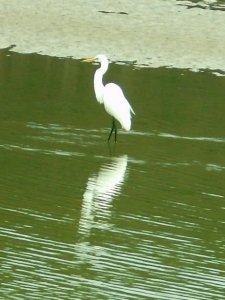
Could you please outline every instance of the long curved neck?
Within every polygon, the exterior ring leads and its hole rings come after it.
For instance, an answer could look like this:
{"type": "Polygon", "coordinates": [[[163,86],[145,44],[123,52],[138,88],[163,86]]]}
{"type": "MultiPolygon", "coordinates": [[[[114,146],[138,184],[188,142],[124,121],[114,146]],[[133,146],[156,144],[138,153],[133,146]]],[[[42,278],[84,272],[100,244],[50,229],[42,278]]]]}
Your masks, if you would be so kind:
{"type": "Polygon", "coordinates": [[[106,72],[108,68],[108,61],[104,61],[102,62],[101,63],[101,67],[95,72],[94,79],[94,88],[97,100],[99,103],[103,103],[103,99],[104,87],[102,79],[103,79],[103,76],[106,72]]]}

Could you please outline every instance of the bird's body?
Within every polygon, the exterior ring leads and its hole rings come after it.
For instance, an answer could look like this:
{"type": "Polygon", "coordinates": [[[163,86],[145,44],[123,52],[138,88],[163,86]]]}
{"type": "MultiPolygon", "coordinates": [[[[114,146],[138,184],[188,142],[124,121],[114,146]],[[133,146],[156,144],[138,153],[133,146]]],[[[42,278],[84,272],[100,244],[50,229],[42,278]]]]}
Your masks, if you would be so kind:
{"type": "Polygon", "coordinates": [[[119,121],[123,129],[127,131],[129,131],[131,127],[131,112],[135,113],[133,111],[133,110],[124,95],[121,88],[117,85],[113,83],[110,83],[105,86],[104,91],[103,97],[104,101],[103,101],[106,112],[113,117],[118,121],[119,121]]]}
{"type": "Polygon", "coordinates": [[[115,142],[116,140],[117,130],[115,122],[115,118],[120,123],[123,129],[129,131],[131,127],[131,113],[135,113],[125,97],[121,88],[117,85],[113,83],[109,83],[104,86],[102,80],[103,76],[106,72],[108,68],[108,58],[104,55],[97,55],[96,57],[89,59],[83,61],[97,61],[101,63],[100,68],[95,72],[94,79],[94,88],[96,97],[98,102],[104,104],[105,109],[107,113],[113,117],[113,123],[111,131],[108,139],[109,141],[114,129],[115,131],[115,142]]]}

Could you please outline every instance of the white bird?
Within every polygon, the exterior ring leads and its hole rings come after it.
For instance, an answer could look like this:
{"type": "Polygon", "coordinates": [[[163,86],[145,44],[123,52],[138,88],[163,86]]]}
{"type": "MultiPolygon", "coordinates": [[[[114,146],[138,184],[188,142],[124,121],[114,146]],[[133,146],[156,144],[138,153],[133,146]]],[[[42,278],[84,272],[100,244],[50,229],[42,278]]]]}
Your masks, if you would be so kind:
{"type": "Polygon", "coordinates": [[[110,133],[108,137],[108,141],[110,141],[111,136],[114,130],[115,132],[115,143],[117,140],[117,129],[116,125],[115,120],[119,121],[123,129],[129,131],[131,127],[131,112],[135,114],[131,106],[125,97],[121,88],[117,85],[113,83],[109,83],[104,86],[103,81],[102,83],[103,75],[107,72],[109,63],[107,57],[101,54],[92,58],[88,58],[83,60],[83,62],[92,62],[97,61],[102,65],[97,69],[94,76],[94,88],[96,97],[98,102],[102,104],[103,102],[106,112],[113,117],[112,126],[110,133]]]}

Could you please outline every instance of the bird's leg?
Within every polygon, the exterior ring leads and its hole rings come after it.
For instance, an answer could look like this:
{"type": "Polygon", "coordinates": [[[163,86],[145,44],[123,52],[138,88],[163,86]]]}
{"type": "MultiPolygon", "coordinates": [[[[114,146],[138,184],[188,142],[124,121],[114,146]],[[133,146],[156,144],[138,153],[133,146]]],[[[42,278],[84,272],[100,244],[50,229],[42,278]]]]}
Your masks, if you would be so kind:
{"type": "Polygon", "coordinates": [[[114,118],[113,120],[114,124],[115,136],[115,144],[117,141],[117,128],[116,123],[114,118]]]}
{"type": "Polygon", "coordinates": [[[113,117],[112,123],[112,127],[110,133],[108,137],[108,141],[109,143],[112,134],[115,129],[115,143],[116,141],[116,136],[117,130],[115,122],[115,120],[113,117]]]}

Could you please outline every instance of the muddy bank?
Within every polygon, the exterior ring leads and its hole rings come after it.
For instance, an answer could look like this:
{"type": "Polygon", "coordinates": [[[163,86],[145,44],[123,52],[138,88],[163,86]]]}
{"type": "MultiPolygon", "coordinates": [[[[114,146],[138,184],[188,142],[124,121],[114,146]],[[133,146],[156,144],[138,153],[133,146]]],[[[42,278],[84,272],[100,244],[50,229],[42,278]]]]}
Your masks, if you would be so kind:
{"type": "Polygon", "coordinates": [[[77,58],[92,56],[98,53],[106,53],[113,61],[129,61],[134,62],[138,65],[147,65],[155,67],[168,66],[183,68],[220,70],[225,71],[225,58],[224,54],[225,44],[224,34],[225,20],[225,12],[221,9],[211,9],[210,4],[203,2],[195,6],[190,1],[160,0],[147,0],[135,1],[131,0],[121,1],[117,0],[93,1],[68,0],[58,1],[46,0],[34,1],[24,0],[7,2],[0,0],[0,9],[1,13],[0,24],[0,48],[4,48],[14,44],[13,51],[24,53],[36,52],[53,56],[64,57],[70,56],[77,58]]]}

